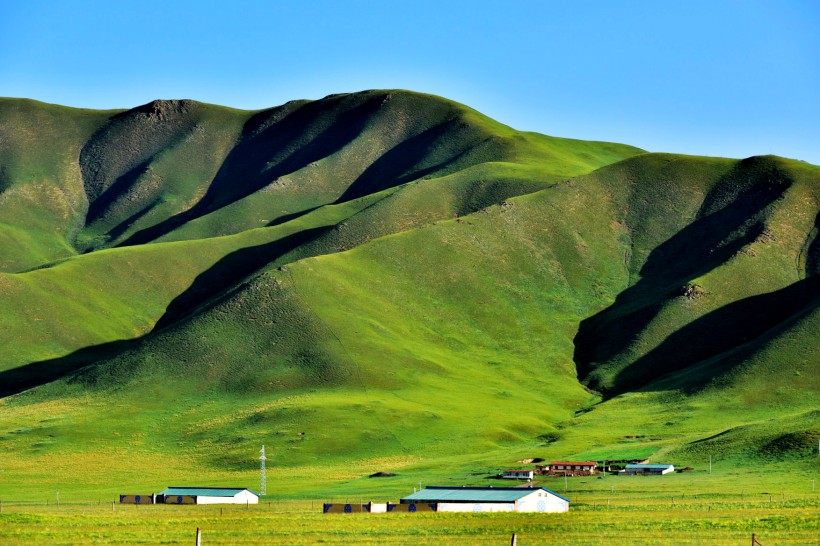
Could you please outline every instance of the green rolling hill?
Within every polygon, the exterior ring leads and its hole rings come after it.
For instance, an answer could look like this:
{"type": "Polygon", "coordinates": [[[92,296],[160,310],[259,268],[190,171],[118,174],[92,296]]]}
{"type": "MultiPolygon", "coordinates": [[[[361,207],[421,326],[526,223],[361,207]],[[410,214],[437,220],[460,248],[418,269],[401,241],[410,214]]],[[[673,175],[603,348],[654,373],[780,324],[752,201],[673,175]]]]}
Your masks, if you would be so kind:
{"type": "Polygon", "coordinates": [[[276,462],[283,495],[318,494],[318,485],[292,476],[309,473],[344,490],[375,469],[456,479],[528,456],[605,458],[666,457],[691,465],[708,453],[752,466],[790,461],[807,465],[820,433],[820,349],[820,167],[768,155],[740,160],[648,153],[626,145],[564,139],[516,131],[463,106],[441,98],[402,91],[367,91],[249,112],[186,101],[158,101],[127,111],[91,112],[14,99],[0,100],[0,337],[0,444],[12,455],[4,470],[9,486],[36,483],[46,489],[82,476],[78,490],[116,491],[124,485],[163,484],[175,477],[219,483],[253,479],[253,456],[263,442],[276,462]]]}

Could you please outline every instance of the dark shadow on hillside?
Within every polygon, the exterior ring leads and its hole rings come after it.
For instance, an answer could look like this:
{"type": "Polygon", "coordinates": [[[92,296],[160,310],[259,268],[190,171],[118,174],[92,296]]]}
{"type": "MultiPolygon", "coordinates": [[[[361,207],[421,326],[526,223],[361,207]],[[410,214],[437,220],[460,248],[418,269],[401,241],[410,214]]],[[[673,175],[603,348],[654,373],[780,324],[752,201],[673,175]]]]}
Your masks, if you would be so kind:
{"type": "Polygon", "coordinates": [[[191,221],[251,195],[282,177],[308,167],[319,160],[334,154],[355,140],[365,129],[371,118],[381,108],[381,98],[370,95],[356,98],[352,106],[345,103],[348,98],[318,101],[297,105],[287,110],[287,106],[256,114],[247,121],[238,144],[230,151],[204,196],[191,208],[132,235],[118,246],[129,246],[143,244],[154,240],[191,221]],[[326,117],[332,119],[325,129],[321,125],[326,117]]]}
{"type": "MultiPolygon", "coordinates": [[[[703,370],[677,377],[675,387],[691,394],[718,376],[732,371],[732,367],[746,360],[752,354],[734,355],[742,358],[718,358],[726,353],[739,349],[744,353],[753,353],[760,348],[760,343],[751,348],[745,345],[766,339],[769,334],[793,322],[798,317],[820,306],[820,276],[813,276],[776,291],[736,301],[698,318],[672,334],[657,347],[620,372],[615,382],[618,386],[639,385],[646,382],[646,378],[677,372],[711,359],[715,359],[712,364],[703,370]]],[[[656,387],[661,390],[666,390],[672,386],[661,380],[656,387]]],[[[646,386],[645,390],[656,390],[651,384],[646,386]]]]}
{"type": "MultiPolygon", "coordinates": [[[[303,231],[276,241],[239,250],[226,256],[196,278],[190,287],[171,302],[151,333],[170,326],[189,316],[203,304],[216,298],[269,263],[303,243],[320,235],[331,228],[317,228],[303,231]]],[[[99,361],[113,358],[145,340],[146,336],[133,339],[111,342],[84,348],[62,357],[35,362],[12,369],[0,372],[0,397],[9,396],[59,379],[99,361]]]]}
{"type": "Polygon", "coordinates": [[[118,224],[108,232],[108,241],[115,241],[125,233],[133,224],[152,211],[158,203],[158,199],[150,202],[138,211],[123,221],[118,224]]]}
{"type": "MultiPolygon", "coordinates": [[[[89,138],[80,152],[79,163],[89,207],[86,217],[86,226],[106,215],[111,207],[121,200],[137,199],[135,189],[139,186],[140,178],[146,171],[159,153],[183,139],[196,126],[196,113],[200,106],[193,101],[183,100],[168,101],[158,100],[113,116],[89,138]]],[[[153,191],[142,192],[154,200],[153,191]]]]}
{"type": "Polygon", "coordinates": [[[225,256],[207,270],[196,277],[190,287],[170,302],[164,314],[157,322],[152,332],[165,328],[187,317],[203,304],[230,289],[246,278],[290,251],[328,231],[331,227],[323,227],[304,230],[281,239],[260,245],[240,249],[225,256]]]}
{"type": "Polygon", "coordinates": [[[102,218],[105,214],[108,208],[118,200],[122,196],[126,195],[136,185],[139,178],[146,173],[150,164],[153,160],[153,156],[146,161],[136,166],[117,178],[105,192],[99,197],[89,204],[89,208],[86,217],[86,224],[90,224],[102,218]]]}
{"type": "MultiPolygon", "coordinates": [[[[732,172],[723,177],[706,197],[696,220],[654,249],[640,271],[640,280],[619,294],[610,307],[581,322],[575,340],[575,361],[579,378],[587,380],[596,367],[617,358],[625,352],[657,315],[668,300],[680,296],[682,287],[689,281],[708,272],[727,261],[745,246],[756,240],[763,232],[770,205],[783,196],[792,183],[788,176],[775,168],[770,160],[756,157],[741,161],[732,172]]],[[[589,387],[601,390],[605,387],[591,380],[589,387]]],[[[615,383],[613,390],[620,390],[623,386],[615,383]]],[[[643,384],[654,378],[644,377],[643,384]]]]}
{"type": "Polygon", "coordinates": [[[432,152],[440,148],[443,137],[459,131],[461,122],[457,119],[450,119],[429,128],[424,131],[405,140],[386,152],[363,172],[335,203],[339,203],[355,199],[415,180],[431,173],[443,170],[460,159],[480,142],[475,139],[465,143],[446,158],[431,166],[420,168],[418,164],[428,158],[432,152]]]}
{"type": "Polygon", "coordinates": [[[819,212],[815,219],[815,223],[813,231],[809,235],[810,239],[806,255],[805,266],[805,272],[806,276],[820,275],[820,214],[819,212]]]}
{"type": "Polygon", "coordinates": [[[285,215],[280,216],[271,221],[266,224],[266,227],[270,227],[280,225],[291,221],[297,219],[310,213],[323,207],[325,205],[320,205],[318,206],[312,207],[301,211],[285,215]]]}
{"type": "Polygon", "coordinates": [[[111,358],[140,342],[142,338],[110,342],[81,349],[62,357],[32,363],[9,370],[0,372],[0,398],[13,395],[51,382],[66,376],[73,372],[104,359],[111,358]]]}

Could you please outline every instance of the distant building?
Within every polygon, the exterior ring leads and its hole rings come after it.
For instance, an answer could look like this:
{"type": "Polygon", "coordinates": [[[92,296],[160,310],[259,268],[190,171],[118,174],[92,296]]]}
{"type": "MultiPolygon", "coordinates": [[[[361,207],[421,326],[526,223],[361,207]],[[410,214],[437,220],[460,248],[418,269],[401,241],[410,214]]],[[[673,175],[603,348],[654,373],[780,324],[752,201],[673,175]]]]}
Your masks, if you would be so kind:
{"type": "Polygon", "coordinates": [[[168,504],[259,504],[259,494],[247,488],[225,488],[203,487],[169,487],[157,495],[157,502],[168,504]]]}
{"type": "Polygon", "coordinates": [[[451,487],[429,486],[424,489],[401,499],[400,504],[435,505],[435,511],[444,512],[568,512],[570,500],[552,491],[542,487],[535,488],[527,487],[451,487]]]}
{"type": "Polygon", "coordinates": [[[597,463],[592,461],[579,462],[575,461],[568,462],[551,462],[548,469],[548,474],[555,476],[585,476],[595,474],[597,471],[597,463]]]}
{"type": "Polygon", "coordinates": [[[504,470],[502,477],[506,479],[521,479],[532,480],[534,476],[534,470],[504,470]]]}
{"type": "Polygon", "coordinates": [[[674,465],[668,464],[627,464],[624,470],[620,471],[621,474],[632,475],[661,475],[674,472],[674,465]]]}

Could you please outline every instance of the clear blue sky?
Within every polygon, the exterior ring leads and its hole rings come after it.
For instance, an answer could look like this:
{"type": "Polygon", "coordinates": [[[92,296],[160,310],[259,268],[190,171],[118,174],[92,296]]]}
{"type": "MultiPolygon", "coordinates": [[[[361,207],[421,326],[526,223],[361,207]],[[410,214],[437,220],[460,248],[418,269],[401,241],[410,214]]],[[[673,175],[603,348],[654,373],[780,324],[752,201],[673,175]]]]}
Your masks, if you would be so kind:
{"type": "Polygon", "coordinates": [[[189,98],[246,109],[274,106],[295,98],[320,98],[326,94],[375,88],[404,88],[441,95],[465,103],[515,128],[561,136],[622,142],[652,150],[735,157],[772,153],[820,164],[820,1],[751,1],[534,1],[358,0],[320,1],[81,1],[0,0],[0,96],[26,97],[65,105],[96,108],[132,107],[157,98],[189,98]]]}

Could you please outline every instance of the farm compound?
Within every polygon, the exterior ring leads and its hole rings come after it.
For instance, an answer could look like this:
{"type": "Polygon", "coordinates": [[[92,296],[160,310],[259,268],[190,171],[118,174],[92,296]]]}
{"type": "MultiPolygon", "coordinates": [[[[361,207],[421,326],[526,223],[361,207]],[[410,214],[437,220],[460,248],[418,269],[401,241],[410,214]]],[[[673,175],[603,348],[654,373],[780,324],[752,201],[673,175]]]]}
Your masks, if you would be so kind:
{"type": "Polygon", "coordinates": [[[169,487],[157,495],[157,502],[168,504],[259,504],[259,494],[247,488],[225,488],[203,487],[169,487]]]}
{"type": "Polygon", "coordinates": [[[424,489],[401,499],[399,503],[413,505],[435,505],[437,512],[568,512],[570,500],[552,491],[542,487],[535,488],[495,487],[457,487],[429,486],[424,489]]]}

